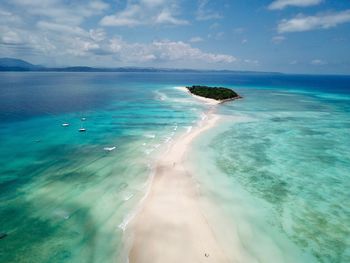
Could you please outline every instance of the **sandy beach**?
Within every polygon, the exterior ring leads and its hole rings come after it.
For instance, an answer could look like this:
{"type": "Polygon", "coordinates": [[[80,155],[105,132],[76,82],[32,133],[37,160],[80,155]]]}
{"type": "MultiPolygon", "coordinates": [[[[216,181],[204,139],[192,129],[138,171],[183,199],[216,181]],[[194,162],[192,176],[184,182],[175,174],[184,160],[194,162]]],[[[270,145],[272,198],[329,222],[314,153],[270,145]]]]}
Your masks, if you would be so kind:
{"type": "Polygon", "coordinates": [[[193,140],[198,137],[201,133],[211,128],[219,121],[220,117],[210,113],[207,118],[200,123],[200,125],[174,142],[169,151],[160,158],[157,165],[156,170],[149,194],[146,199],[141,210],[130,225],[130,229],[133,239],[129,255],[129,261],[133,263],[156,263],[160,262],[165,263],[192,262],[228,262],[222,248],[220,246],[207,220],[200,209],[198,197],[199,194],[194,181],[191,175],[187,170],[184,164],[188,148],[193,140]]]}
{"type": "Polygon", "coordinates": [[[202,102],[203,103],[210,105],[216,105],[224,103],[230,101],[242,98],[241,96],[235,97],[237,98],[232,98],[221,100],[217,100],[209,98],[202,97],[194,94],[192,93],[185,87],[179,86],[181,87],[174,87],[177,89],[187,93],[193,97],[194,98],[202,102]]]}
{"type": "Polygon", "coordinates": [[[216,99],[207,98],[199,96],[193,94],[185,87],[179,86],[181,87],[174,87],[178,90],[180,90],[187,93],[193,97],[194,98],[200,101],[209,105],[217,105],[221,103],[222,103],[222,101],[214,100],[216,99]]]}

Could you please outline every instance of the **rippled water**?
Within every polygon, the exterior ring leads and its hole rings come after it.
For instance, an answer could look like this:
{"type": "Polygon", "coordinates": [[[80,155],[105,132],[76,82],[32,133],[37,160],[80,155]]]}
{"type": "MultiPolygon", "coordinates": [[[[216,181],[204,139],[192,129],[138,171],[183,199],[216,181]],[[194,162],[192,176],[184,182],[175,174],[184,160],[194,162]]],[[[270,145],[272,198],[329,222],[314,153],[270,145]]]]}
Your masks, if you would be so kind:
{"type": "Polygon", "coordinates": [[[222,124],[199,140],[189,160],[196,164],[200,163],[198,178],[205,190],[202,194],[215,202],[219,214],[225,214],[226,224],[217,228],[236,238],[230,245],[232,249],[239,248],[238,258],[243,262],[349,262],[349,227],[350,223],[349,192],[350,102],[349,77],[331,76],[300,76],[247,74],[117,73],[0,73],[0,232],[8,234],[0,242],[0,262],[124,262],[123,231],[137,204],[146,191],[154,159],[174,137],[189,130],[208,108],[173,87],[190,84],[221,85],[234,87],[245,99],[220,106],[219,113],[225,116],[222,124]],[[84,133],[77,132],[80,126],[88,130],[84,133]],[[69,127],[62,127],[61,123],[70,123],[69,127]],[[116,146],[112,151],[104,150],[116,146]]]}
{"type": "Polygon", "coordinates": [[[118,74],[28,74],[11,73],[2,75],[1,81],[0,150],[0,196],[1,200],[0,221],[0,232],[7,233],[7,237],[0,240],[0,262],[107,262],[124,261],[121,257],[123,232],[130,218],[130,214],[145,192],[155,154],[179,133],[185,132],[201,116],[201,105],[190,99],[184,93],[166,85],[162,86],[150,83],[134,83],[132,77],[122,80],[118,74]],[[77,131],[80,127],[88,129],[84,134],[77,131]],[[69,123],[69,127],[63,127],[61,123],[69,123]]]}
{"type": "Polygon", "coordinates": [[[243,236],[250,232],[254,232],[258,235],[263,235],[267,232],[273,237],[271,243],[257,242],[255,237],[247,237],[242,248],[258,262],[350,262],[350,153],[350,94],[332,94],[320,91],[306,92],[301,90],[285,91],[281,89],[266,90],[256,89],[240,89],[245,99],[222,107],[219,112],[227,117],[221,131],[212,132],[212,139],[204,141],[198,147],[212,149],[209,153],[197,157],[200,162],[212,162],[215,167],[207,176],[207,184],[211,184],[212,198],[228,204],[222,210],[232,218],[232,222],[240,222],[236,227],[241,229],[243,236]],[[274,247],[282,255],[280,259],[274,255],[265,256],[266,251],[273,251],[274,247]],[[240,210],[257,210],[254,216],[236,213],[240,210]],[[212,189],[213,180],[223,180],[221,184],[215,181],[216,189],[212,189]],[[246,230],[239,225],[251,221],[246,230]],[[257,246],[263,247],[265,251],[256,251],[257,246]],[[298,254],[290,248],[295,244],[298,254]],[[240,207],[236,208],[238,202],[240,207]]]}

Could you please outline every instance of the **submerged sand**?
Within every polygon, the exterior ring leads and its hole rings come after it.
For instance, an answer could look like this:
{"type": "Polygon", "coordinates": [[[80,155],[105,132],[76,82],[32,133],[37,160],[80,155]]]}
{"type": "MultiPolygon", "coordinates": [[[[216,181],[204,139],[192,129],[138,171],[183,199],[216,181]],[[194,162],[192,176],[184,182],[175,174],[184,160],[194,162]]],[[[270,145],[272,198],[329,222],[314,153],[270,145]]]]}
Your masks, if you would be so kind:
{"type": "Polygon", "coordinates": [[[158,162],[149,194],[145,200],[142,208],[131,224],[129,230],[132,233],[133,239],[129,255],[129,261],[133,263],[157,263],[216,262],[228,262],[225,253],[219,244],[213,231],[201,209],[199,201],[199,192],[192,176],[188,171],[184,163],[189,147],[194,139],[198,137],[203,132],[211,128],[219,121],[220,116],[210,113],[207,119],[203,120],[201,124],[190,132],[184,135],[174,142],[168,152],[162,156],[158,162]]]}

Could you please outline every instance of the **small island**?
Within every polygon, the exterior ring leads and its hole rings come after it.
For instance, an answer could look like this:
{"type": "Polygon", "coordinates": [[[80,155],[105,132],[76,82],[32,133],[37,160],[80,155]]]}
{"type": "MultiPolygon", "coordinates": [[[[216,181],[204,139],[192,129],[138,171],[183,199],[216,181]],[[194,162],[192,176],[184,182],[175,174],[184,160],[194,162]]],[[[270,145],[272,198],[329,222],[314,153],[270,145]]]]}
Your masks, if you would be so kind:
{"type": "Polygon", "coordinates": [[[243,98],[231,89],[222,87],[212,87],[206,86],[194,85],[190,87],[186,87],[191,94],[202,97],[210,99],[213,99],[222,102],[238,99],[243,98]]]}

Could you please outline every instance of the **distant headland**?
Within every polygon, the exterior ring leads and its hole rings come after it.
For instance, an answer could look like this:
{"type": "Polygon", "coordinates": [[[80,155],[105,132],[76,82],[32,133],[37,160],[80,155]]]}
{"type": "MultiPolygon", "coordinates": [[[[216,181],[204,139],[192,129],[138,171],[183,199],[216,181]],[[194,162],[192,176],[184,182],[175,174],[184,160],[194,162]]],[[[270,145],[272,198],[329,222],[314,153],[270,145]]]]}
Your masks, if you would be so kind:
{"type": "Polygon", "coordinates": [[[241,74],[256,74],[260,75],[267,74],[275,74],[282,75],[282,73],[272,72],[263,72],[247,71],[225,70],[186,69],[178,68],[164,68],[142,67],[117,67],[113,68],[81,66],[55,67],[47,67],[40,65],[35,65],[28,62],[20,59],[10,58],[0,58],[0,72],[4,71],[11,72],[76,72],[117,72],[154,73],[218,73],[241,74]]]}
{"type": "Polygon", "coordinates": [[[211,87],[207,86],[193,85],[194,86],[186,87],[191,94],[209,99],[213,99],[217,101],[222,102],[229,101],[242,98],[241,96],[231,89],[222,87],[211,87]]]}

